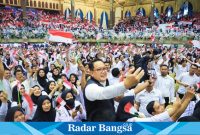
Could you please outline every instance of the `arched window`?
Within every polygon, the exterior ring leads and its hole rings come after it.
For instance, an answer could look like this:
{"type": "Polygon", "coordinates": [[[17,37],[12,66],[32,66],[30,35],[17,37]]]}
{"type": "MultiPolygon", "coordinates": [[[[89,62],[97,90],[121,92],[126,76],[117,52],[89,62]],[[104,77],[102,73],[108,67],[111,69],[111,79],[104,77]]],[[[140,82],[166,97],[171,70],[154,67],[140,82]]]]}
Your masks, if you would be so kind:
{"type": "Polygon", "coordinates": [[[55,3],[53,3],[53,9],[55,9],[55,3]]]}
{"type": "Polygon", "coordinates": [[[37,7],[37,4],[35,0],[34,3],[34,7],[37,7]]]}
{"type": "Polygon", "coordinates": [[[10,0],[10,4],[13,4],[13,0],[10,0]]]}
{"type": "Polygon", "coordinates": [[[46,7],[44,6],[44,2],[42,2],[42,8],[46,7]]]}
{"type": "Polygon", "coordinates": [[[17,0],[14,0],[14,4],[17,5],[17,0]]]}
{"type": "Polygon", "coordinates": [[[48,8],[48,2],[46,2],[45,5],[46,8],[48,8]]]}
{"type": "Polygon", "coordinates": [[[41,7],[41,2],[39,0],[38,5],[38,7],[41,7]]]}
{"type": "Polygon", "coordinates": [[[52,3],[50,3],[50,8],[52,8],[52,3]]]}
{"type": "Polygon", "coordinates": [[[26,6],[29,6],[29,1],[27,0],[26,2],[26,6]]]}
{"type": "Polygon", "coordinates": [[[33,1],[31,0],[30,3],[31,8],[33,5],[33,1]]]}
{"type": "Polygon", "coordinates": [[[59,5],[57,3],[56,5],[56,9],[59,9],[59,5]]]}

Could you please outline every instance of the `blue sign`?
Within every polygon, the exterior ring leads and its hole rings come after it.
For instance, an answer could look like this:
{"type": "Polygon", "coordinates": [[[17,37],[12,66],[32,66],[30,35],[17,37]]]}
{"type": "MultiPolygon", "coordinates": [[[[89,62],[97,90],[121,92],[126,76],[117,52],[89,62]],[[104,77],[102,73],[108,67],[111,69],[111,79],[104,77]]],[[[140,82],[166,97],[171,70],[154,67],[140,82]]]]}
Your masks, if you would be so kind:
{"type": "Polygon", "coordinates": [[[1,123],[0,124],[0,134],[9,134],[22,135],[20,134],[27,135],[31,134],[38,135],[42,135],[49,134],[53,135],[80,134],[106,134],[110,135],[115,134],[124,134],[128,135],[139,134],[143,135],[150,134],[177,134],[186,135],[190,134],[191,135],[200,133],[200,123],[196,122],[181,123],[177,122],[175,123],[169,122],[155,123],[157,122],[149,123],[148,122],[142,123],[131,123],[127,122],[121,123],[122,122],[104,123],[90,123],[92,122],[84,123],[75,123],[77,122],[71,123],[73,122],[67,123],[60,123],[54,122],[50,123],[44,122],[40,122],[20,123],[16,122],[11,123],[7,122],[1,123]]]}

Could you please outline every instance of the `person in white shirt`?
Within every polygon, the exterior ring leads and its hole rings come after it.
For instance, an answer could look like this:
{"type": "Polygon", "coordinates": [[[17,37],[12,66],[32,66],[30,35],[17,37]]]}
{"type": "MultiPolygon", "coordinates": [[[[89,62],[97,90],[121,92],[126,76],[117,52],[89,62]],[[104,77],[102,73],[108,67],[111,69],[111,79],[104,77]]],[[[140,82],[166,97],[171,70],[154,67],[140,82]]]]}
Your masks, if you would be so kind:
{"type": "Polygon", "coordinates": [[[178,97],[172,106],[173,107],[166,108],[166,109],[156,101],[152,101],[147,105],[146,109],[148,112],[148,113],[152,115],[151,117],[147,117],[147,118],[139,114],[140,113],[136,111],[133,106],[134,98],[130,99],[132,100],[127,100],[124,104],[124,99],[129,98],[130,97],[123,97],[125,98],[121,100],[119,105],[120,107],[119,109],[118,107],[117,119],[118,121],[137,122],[166,122],[177,121],[177,120],[185,110],[190,102],[194,96],[195,93],[193,89],[188,89],[188,90],[185,96],[181,101],[178,97]]]}
{"type": "Polygon", "coordinates": [[[166,55],[166,53],[165,53],[161,55],[163,56],[161,57],[163,58],[159,59],[158,63],[159,65],[163,65],[163,64],[168,66],[169,64],[169,62],[168,64],[169,60],[166,55]]]}
{"type": "Polygon", "coordinates": [[[73,91],[67,90],[66,90],[62,92],[61,98],[65,101],[65,105],[64,106],[60,106],[57,110],[55,121],[58,122],[81,122],[81,121],[86,119],[86,113],[81,103],[75,99],[75,97],[72,92],[73,91]]]}
{"type": "Polygon", "coordinates": [[[111,72],[113,77],[111,78],[113,79],[109,79],[110,86],[111,85],[112,85],[116,83],[119,83],[120,81],[120,77],[119,79],[120,75],[120,72],[118,68],[113,68],[111,72]]]}
{"type": "Polygon", "coordinates": [[[194,84],[198,83],[199,79],[195,74],[196,70],[198,69],[197,65],[193,64],[190,66],[190,68],[189,72],[183,73],[182,76],[181,74],[177,80],[176,80],[179,85],[180,83],[180,86],[178,90],[179,97],[182,98],[184,95],[186,91],[186,87],[196,85],[194,84]]]}
{"type": "Polygon", "coordinates": [[[165,100],[164,99],[162,96],[160,91],[154,88],[153,88],[155,81],[152,79],[150,79],[149,82],[149,84],[144,91],[139,92],[141,93],[136,94],[135,102],[137,106],[137,111],[138,109],[140,113],[141,112],[147,117],[153,116],[151,115],[147,112],[146,107],[147,106],[149,102],[154,101],[156,101],[160,103],[164,107],[165,100]]]}
{"type": "MultiPolygon", "coordinates": [[[[114,102],[113,99],[114,97],[122,95],[126,90],[137,84],[144,74],[144,71],[139,68],[133,73],[134,69],[129,70],[129,73],[124,81],[114,85],[111,85],[109,86],[107,78],[107,69],[105,66],[103,61],[101,60],[95,60],[90,63],[91,78],[88,82],[84,91],[85,106],[86,108],[87,118],[89,118],[91,119],[95,117],[95,115],[98,115],[98,113],[97,109],[100,109],[106,111],[108,111],[113,115],[109,117],[111,117],[115,116],[114,102]]],[[[113,118],[112,120],[109,121],[113,121],[113,118]]],[[[104,117],[103,115],[102,118],[104,117]]]]}
{"type": "Polygon", "coordinates": [[[176,75],[177,79],[182,73],[184,73],[188,71],[187,65],[187,61],[183,59],[183,61],[182,59],[180,63],[182,64],[176,64],[176,68],[175,66],[176,70],[176,75]]]}
{"type": "Polygon", "coordinates": [[[175,98],[174,99],[175,95],[174,84],[174,79],[168,75],[168,72],[169,70],[167,65],[161,65],[160,68],[161,75],[158,75],[157,78],[155,85],[155,88],[159,90],[160,90],[160,91],[162,95],[165,100],[165,106],[169,105],[170,103],[174,102],[175,98]]]}

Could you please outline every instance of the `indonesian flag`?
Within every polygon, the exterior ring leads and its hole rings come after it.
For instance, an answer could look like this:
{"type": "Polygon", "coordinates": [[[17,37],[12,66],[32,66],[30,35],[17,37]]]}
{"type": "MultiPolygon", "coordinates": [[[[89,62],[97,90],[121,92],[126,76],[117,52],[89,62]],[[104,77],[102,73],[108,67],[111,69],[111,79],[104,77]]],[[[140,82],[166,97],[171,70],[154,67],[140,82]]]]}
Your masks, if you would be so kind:
{"type": "Polygon", "coordinates": [[[73,34],[69,32],[65,32],[57,30],[49,30],[49,36],[50,34],[49,41],[55,42],[59,42],[68,43],[72,44],[73,38],[73,34]]]}
{"type": "Polygon", "coordinates": [[[57,98],[58,108],[61,106],[65,106],[66,102],[60,97],[57,98]]]}
{"type": "Polygon", "coordinates": [[[138,116],[138,112],[137,111],[134,107],[129,101],[125,106],[124,108],[124,112],[137,116],[138,116]]]}
{"type": "Polygon", "coordinates": [[[67,89],[71,89],[72,87],[72,85],[66,78],[63,83],[63,84],[67,89]]]}

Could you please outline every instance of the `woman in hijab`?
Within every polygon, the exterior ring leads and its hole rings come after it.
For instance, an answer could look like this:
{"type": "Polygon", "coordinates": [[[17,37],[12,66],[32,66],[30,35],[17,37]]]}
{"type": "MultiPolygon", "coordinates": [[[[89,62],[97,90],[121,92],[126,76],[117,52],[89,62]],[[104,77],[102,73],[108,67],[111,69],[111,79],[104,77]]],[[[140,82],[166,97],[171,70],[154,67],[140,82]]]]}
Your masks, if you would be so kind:
{"type": "Polygon", "coordinates": [[[7,113],[5,120],[7,122],[25,122],[26,121],[25,116],[25,114],[22,108],[17,106],[10,108],[7,113]]]}
{"type": "Polygon", "coordinates": [[[84,109],[83,108],[82,104],[78,101],[75,100],[75,97],[71,91],[72,90],[67,90],[62,93],[61,97],[65,102],[66,104],[64,106],[60,106],[58,109],[56,116],[56,120],[54,121],[59,122],[70,122],[74,121],[79,122],[85,119],[86,119],[86,113],[84,109]]]}
{"type": "Polygon", "coordinates": [[[45,96],[40,96],[38,100],[38,104],[36,112],[34,116],[33,121],[49,122],[53,122],[55,121],[56,113],[55,109],[52,106],[50,98],[48,96],[44,95],[45,96]]]}
{"type": "Polygon", "coordinates": [[[59,69],[57,67],[53,69],[53,72],[52,77],[54,80],[55,81],[59,81],[57,80],[61,78],[59,69]]]}
{"type": "Polygon", "coordinates": [[[47,77],[46,73],[44,69],[39,69],[37,73],[37,80],[39,85],[44,89],[46,88],[48,80],[47,77]]]}
{"type": "Polygon", "coordinates": [[[128,96],[124,97],[124,98],[120,100],[119,105],[117,110],[117,114],[116,117],[117,121],[127,121],[129,118],[138,117],[139,115],[137,111],[134,107],[134,96],[128,96]]]}
{"type": "Polygon", "coordinates": [[[81,101],[81,103],[84,107],[84,100],[83,95],[80,84],[78,84],[78,80],[79,82],[78,77],[76,74],[72,73],[72,75],[71,73],[69,79],[73,86],[72,88],[73,92],[76,97],[76,101],[77,99],[80,103],[81,101]]]}

